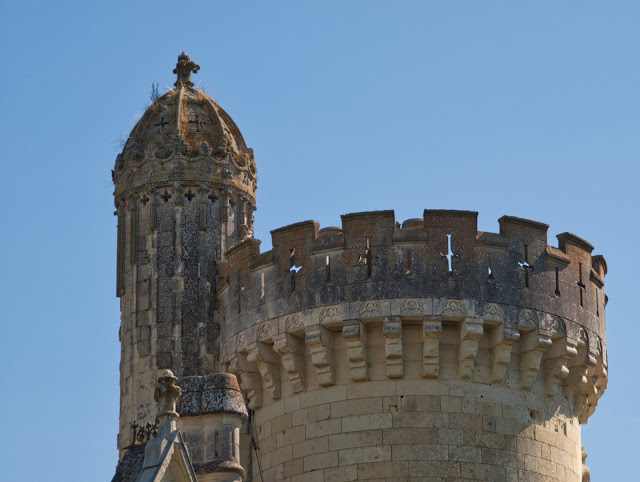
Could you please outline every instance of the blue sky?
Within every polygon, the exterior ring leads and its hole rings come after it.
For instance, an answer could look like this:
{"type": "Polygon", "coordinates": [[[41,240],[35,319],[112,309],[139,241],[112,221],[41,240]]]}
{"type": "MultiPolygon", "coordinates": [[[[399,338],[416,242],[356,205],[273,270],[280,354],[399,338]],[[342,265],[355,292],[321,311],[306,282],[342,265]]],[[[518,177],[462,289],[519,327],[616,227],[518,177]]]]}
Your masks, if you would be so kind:
{"type": "Polygon", "coordinates": [[[117,152],[115,140],[129,133],[147,103],[152,83],[169,88],[177,55],[185,49],[202,68],[195,78],[234,118],[257,157],[259,180],[256,234],[269,249],[270,230],[299,220],[316,219],[324,226],[340,224],[340,213],[395,208],[397,221],[421,216],[424,208],[479,210],[479,230],[498,232],[497,220],[503,213],[550,223],[549,242],[555,244],[555,234],[569,230],[590,241],[607,260],[609,388],[582,435],[594,481],[626,481],[635,470],[635,446],[640,422],[637,407],[635,305],[638,277],[640,117],[640,5],[636,2],[553,1],[415,2],[404,1],[298,2],[12,2],[0,0],[0,48],[3,66],[0,93],[4,206],[0,242],[4,256],[4,274],[0,280],[4,308],[0,321],[4,344],[0,359],[5,373],[0,403],[5,429],[0,445],[7,480],[59,480],[109,480],[115,468],[118,407],[119,308],[115,293],[115,225],[110,174],[117,152]]]}

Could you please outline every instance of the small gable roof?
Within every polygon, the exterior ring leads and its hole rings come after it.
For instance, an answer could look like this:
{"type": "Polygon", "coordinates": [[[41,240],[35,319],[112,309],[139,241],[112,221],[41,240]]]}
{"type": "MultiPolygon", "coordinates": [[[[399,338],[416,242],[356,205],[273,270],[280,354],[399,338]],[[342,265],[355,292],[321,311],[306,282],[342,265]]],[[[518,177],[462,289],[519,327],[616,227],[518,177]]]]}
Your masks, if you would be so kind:
{"type": "Polygon", "coordinates": [[[118,465],[112,482],[198,482],[192,465],[188,448],[180,432],[176,430],[167,438],[156,438],[143,445],[134,447],[128,451],[118,465]]]}
{"type": "Polygon", "coordinates": [[[111,482],[135,482],[142,469],[145,453],[145,444],[130,447],[119,462],[116,468],[115,474],[111,482]]]}

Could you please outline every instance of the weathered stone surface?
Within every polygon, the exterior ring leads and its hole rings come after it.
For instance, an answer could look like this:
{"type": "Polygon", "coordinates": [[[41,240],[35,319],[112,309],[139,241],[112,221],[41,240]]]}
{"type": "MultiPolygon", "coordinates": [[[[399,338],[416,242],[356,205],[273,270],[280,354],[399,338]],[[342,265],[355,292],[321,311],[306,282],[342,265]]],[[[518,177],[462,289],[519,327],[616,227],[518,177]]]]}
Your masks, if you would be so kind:
{"type": "Polygon", "coordinates": [[[192,416],[210,414],[237,414],[244,420],[247,416],[247,411],[243,396],[235,376],[227,373],[217,373],[201,377],[183,377],[180,381],[181,386],[184,386],[183,394],[178,404],[178,412],[183,416],[192,416]]]}
{"type": "Polygon", "coordinates": [[[119,217],[118,294],[122,297],[122,355],[123,421],[152,411],[142,392],[155,369],[170,367],[182,378],[181,420],[201,472],[221,465],[220,457],[238,447],[247,468],[250,460],[255,480],[575,480],[588,471],[581,466],[580,424],[587,422],[608,384],[604,281],[607,269],[603,256],[591,256],[594,247],[570,232],[558,236],[558,247],[547,245],[547,224],[503,215],[498,233],[477,232],[477,212],[425,210],[422,218],[396,223],[393,210],[342,215],[342,226],[321,229],[315,220],[272,230],[272,250],[260,253],[260,242],[252,238],[252,214],[255,208],[255,163],[233,121],[210,98],[191,88],[190,74],[198,69],[188,62],[181,71],[175,89],[154,103],[135,128],[116,164],[116,203],[119,217]],[[239,421],[247,416],[244,402],[253,410],[251,433],[218,442],[239,428],[239,421]],[[235,416],[238,427],[217,428],[225,413],[235,416]],[[238,375],[242,389],[231,375],[212,375],[218,369],[238,375]]]}

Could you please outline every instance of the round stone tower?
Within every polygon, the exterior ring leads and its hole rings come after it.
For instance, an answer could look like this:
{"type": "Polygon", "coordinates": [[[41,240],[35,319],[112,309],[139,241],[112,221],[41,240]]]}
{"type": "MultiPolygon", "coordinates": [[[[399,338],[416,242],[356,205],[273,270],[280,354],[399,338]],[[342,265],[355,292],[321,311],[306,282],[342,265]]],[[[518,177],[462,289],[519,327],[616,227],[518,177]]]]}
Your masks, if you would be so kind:
{"type": "Polygon", "coordinates": [[[343,215],[341,228],[322,228],[312,220],[272,231],[273,250],[259,253],[259,240],[247,239],[229,250],[218,284],[222,314],[221,363],[239,377],[254,413],[251,422],[256,441],[252,451],[252,479],[261,481],[400,480],[584,481],[589,472],[582,464],[581,427],[593,412],[607,384],[604,277],[607,269],[603,256],[592,256],[592,245],[570,233],[560,234],[558,247],[548,246],[546,224],[507,216],[501,217],[499,234],[478,232],[476,212],[425,210],[423,218],[396,223],[393,211],[343,215]]]}
{"type": "Polygon", "coordinates": [[[195,88],[189,76],[200,68],[183,52],[174,71],[177,76],[175,88],[155,100],[132,130],[122,152],[117,157],[113,173],[116,213],[118,217],[117,295],[121,300],[121,396],[119,449],[130,445],[130,424],[153,420],[157,413],[153,396],[158,370],[171,369],[178,377],[207,375],[218,370],[219,325],[215,278],[227,250],[252,235],[255,205],[256,167],[252,150],[247,147],[239,130],[228,114],[203,91],[195,88]]]}
{"type": "Polygon", "coordinates": [[[508,216],[501,217],[499,233],[478,232],[476,212],[425,210],[422,218],[396,223],[393,210],[342,215],[342,226],[320,229],[314,220],[272,230],[272,250],[262,253],[252,236],[257,172],[253,156],[231,118],[189,79],[200,68],[184,53],[177,59],[175,88],[153,102],[132,131],[114,168],[115,200],[118,218],[117,294],[121,299],[121,402],[119,447],[122,451],[132,443],[130,428],[154,420],[157,410],[153,397],[158,371],[169,369],[179,377],[183,391],[176,425],[191,447],[191,459],[199,480],[257,481],[420,480],[552,481],[585,482],[589,477],[581,444],[581,426],[591,416],[607,384],[605,261],[588,242],[570,233],[558,234],[558,247],[547,245],[547,224],[508,216]]]}

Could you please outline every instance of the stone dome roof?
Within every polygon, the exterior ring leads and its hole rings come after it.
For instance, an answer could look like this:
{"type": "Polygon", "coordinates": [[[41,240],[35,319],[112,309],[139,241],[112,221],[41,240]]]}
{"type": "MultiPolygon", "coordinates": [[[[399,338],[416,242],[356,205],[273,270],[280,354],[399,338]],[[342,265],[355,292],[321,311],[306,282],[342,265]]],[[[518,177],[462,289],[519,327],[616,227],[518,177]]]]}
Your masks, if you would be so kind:
{"type": "MultiPolygon", "coordinates": [[[[196,73],[199,68],[183,51],[173,72],[179,74],[174,88],[157,99],[146,111],[131,132],[122,152],[117,158],[114,173],[114,181],[116,185],[116,195],[140,184],[135,181],[149,163],[158,164],[152,169],[154,173],[179,169],[182,179],[189,169],[207,172],[205,180],[200,174],[194,181],[217,182],[240,188],[255,199],[256,177],[256,166],[252,149],[248,148],[239,129],[229,115],[201,89],[194,88],[190,78],[190,72],[196,73]]],[[[172,181],[169,175],[167,182],[172,181]]]]}

